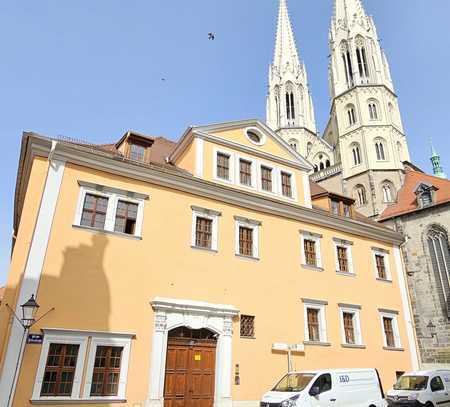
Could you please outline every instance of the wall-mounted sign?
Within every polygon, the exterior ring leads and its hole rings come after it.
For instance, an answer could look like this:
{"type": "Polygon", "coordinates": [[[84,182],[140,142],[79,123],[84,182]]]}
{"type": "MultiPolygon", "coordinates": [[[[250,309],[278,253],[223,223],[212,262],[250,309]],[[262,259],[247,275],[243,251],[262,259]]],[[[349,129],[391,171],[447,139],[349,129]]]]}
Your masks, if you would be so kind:
{"type": "Polygon", "coordinates": [[[27,344],[41,344],[43,343],[44,335],[40,334],[28,334],[27,340],[27,344]]]}

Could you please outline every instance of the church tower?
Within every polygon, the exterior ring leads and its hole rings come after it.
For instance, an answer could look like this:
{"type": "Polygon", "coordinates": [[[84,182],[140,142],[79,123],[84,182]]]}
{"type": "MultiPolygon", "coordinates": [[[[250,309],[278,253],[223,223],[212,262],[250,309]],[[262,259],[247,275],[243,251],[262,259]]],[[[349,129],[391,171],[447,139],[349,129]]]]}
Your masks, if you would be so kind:
{"type": "Polygon", "coordinates": [[[360,211],[367,216],[376,217],[383,211],[386,206],[395,201],[403,180],[403,162],[410,160],[407,142],[404,132],[397,98],[394,88],[386,55],[381,47],[373,19],[367,15],[360,0],[334,0],[334,13],[329,34],[330,59],[329,70],[329,83],[332,102],[331,117],[323,137],[334,149],[337,164],[334,168],[334,174],[340,178],[340,182],[332,181],[316,173],[313,179],[325,187],[355,198],[360,211]],[[336,186],[340,184],[341,190],[336,186]]]}
{"type": "MultiPolygon", "coordinates": [[[[267,98],[267,124],[304,157],[308,158],[314,154],[313,150],[323,143],[317,136],[314,108],[309,88],[307,75],[304,63],[300,60],[292,27],[287,6],[287,0],[280,0],[275,49],[273,62],[269,70],[269,92],[267,98]]],[[[328,154],[323,157],[323,166],[333,164],[333,158],[330,148],[328,154]]]]}

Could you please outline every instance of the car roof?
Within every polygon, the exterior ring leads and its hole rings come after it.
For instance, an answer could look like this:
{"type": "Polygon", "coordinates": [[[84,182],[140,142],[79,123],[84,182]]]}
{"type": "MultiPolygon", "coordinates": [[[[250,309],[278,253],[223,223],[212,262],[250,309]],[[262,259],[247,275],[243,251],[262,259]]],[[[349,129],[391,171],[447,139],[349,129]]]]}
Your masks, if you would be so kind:
{"type": "Polygon", "coordinates": [[[442,374],[447,373],[445,374],[450,374],[450,370],[442,369],[438,370],[425,370],[413,371],[405,373],[403,376],[430,376],[436,374],[442,374]]]}
{"type": "Polygon", "coordinates": [[[297,371],[289,372],[292,374],[315,374],[328,373],[349,372],[360,372],[375,371],[375,369],[373,368],[344,368],[340,369],[329,369],[315,370],[301,371],[297,371]]]}

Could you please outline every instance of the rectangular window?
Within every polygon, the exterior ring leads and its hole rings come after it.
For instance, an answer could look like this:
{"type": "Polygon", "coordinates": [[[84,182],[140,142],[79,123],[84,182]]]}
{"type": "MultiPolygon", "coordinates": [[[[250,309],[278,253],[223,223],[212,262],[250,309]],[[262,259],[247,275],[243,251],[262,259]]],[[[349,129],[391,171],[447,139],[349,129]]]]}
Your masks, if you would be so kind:
{"type": "Polygon", "coordinates": [[[198,247],[212,249],[212,231],[213,223],[212,219],[208,219],[203,217],[198,216],[196,219],[195,245],[198,247]]]}
{"type": "Polygon", "coordinates": [[[252,162],[242,159],[239,160],[240,166],[240,183],[243,185],[248,186],[252,186],[252,162]]]}
{"type": "Polygon", "coordinates": [[[93,194],[87,193],[85,197],[80,224],[84,226],[101,229],[104,229],[106,217],[108,206],[108,197],[98,196],[93,194]]]}
{"type": "Polygon", "coordinates": [[[79,345],[51,343],[49,348],[42,385],[40,393],[41,396],[71,396],[72,392],[79,349],[79,345]]]}
{"type": "Polygon", "coordinates": [[[319,309],[311,308],[307,308],[307,314],[308,336],[308,340],[312,342],[320,342],[321,338],[320,337],[320,311],[319,309]]]}
{"type": "Polygon", "coordinates": [[[378,278],[383,279],[387,279],[387,275],[385,261],[385,257],[384,255],[376,254],[375,256],[377,272],[378,278]]]}
{"type": "Polygon", "coordinates": [[[351,217],[351,206],[347,204],[344,203],[343,206],[344,216],[347,217],[351,217]]]}
{"type": "Polygon", "coordinates": [[[331,200],[331,213],[335,215],[339,215],[340,213],[340,203],[339,201],[331,200]]]}
{"type": "Polygon", "coordinates": [[[338,264],[339,268],[338,269],[339,272],[348,273],[349,271],[349,263],[347,253],[347,247],[339,246],[337,246],[337,250],[338,264]]]}
{"type": "Polygon", "coordinates": [[[117,232],[133,235],[135,234],[136,225],[137,219],[138,208],[138,204],[119,200],[117,206],[115,224],[114,230],[117,232]]]}
{"type": "Polygon", "coordinates": [[[251,228],[246,227],[242,226],[239,226],[239,254],[245,256],[253,256],[253,229],[251,228]]]}
{"type": "Polygon", "coordinates": [[[230,156],[226,154],[218,152],[217,155],[217,177],[225,180],[229,180],[230,178],[230,156]]]}
{"type": "Polygon", "coordinates": [[[262,190],[270,192],[272,192],[273,188],[272,183],[272,169],[268,167],[264,166],[261,166],[261,184],[262,190]]]}
{"type": "Polygon", "coordinates": [[[290,197],[292,197],[292,191],[291,178],[291,174],[285,173],[286,172],[281,172],[282,192],[283,196],[290,197]]]}
{"type": "Polygon", "coordinates": [[[391,348],[395,348],[396,346],[395,336],[394,329],[393,318],[389,317],[383,317],[383,323],[384,331],[386,346],[391,348]]]}
{"type": "Polygon", "coordinates": [[[109,346],[97,346],[91,385],[90,394],[92,396],[117,396],[118,392],[122,357],[123,347],[109,346]]]}
{"type": "Polygon", "coordinates": [[[354,313],[344,312],[343,315],[344,330],[345,338],[345,343],[348,344],[354,344],[356,343],[355,336],[354,317],[354,313]]]}
{"type": "Polygon", "coordinates": [[[255,317],[253,316],[245,315],[241,315],[240,320],[240,336],[244,338],[254,338],[255,336],[255,317]]]}
{"type": "Polygon", "coordinates": [[[304,248],[305,258],[306,264],[312,266],[317,267],[316,243],[314,240],[304,239],[304,248]]]}
{"type": "Polygon", "coordinates": [[[143,146],[139,144],[131,143],[129,147],[129,157],[131,160],[140,161],[145,161],[145,154],[146,148],[143,146]]]}

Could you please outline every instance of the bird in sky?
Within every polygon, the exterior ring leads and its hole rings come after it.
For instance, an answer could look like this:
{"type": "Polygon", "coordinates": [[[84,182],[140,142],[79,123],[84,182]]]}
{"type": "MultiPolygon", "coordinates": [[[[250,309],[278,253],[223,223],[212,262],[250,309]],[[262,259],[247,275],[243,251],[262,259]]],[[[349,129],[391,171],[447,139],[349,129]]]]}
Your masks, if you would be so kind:
{"type": "Polygon", "coordinates": [[[161,78],[161,81],[165,82],[167,80],[165,78],[161,78]]]}
{"type": "Polygon", "coordinates": [[[211,40],[215,40],[215,34],[213,32],[209,32],[211,33],[208,33],[208,39],[211,40]]]}

